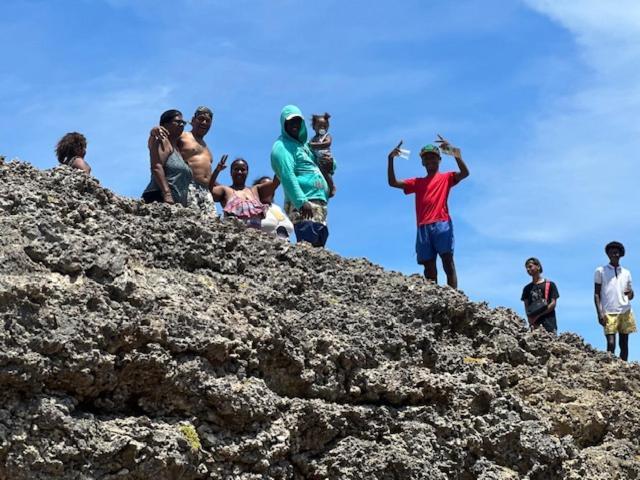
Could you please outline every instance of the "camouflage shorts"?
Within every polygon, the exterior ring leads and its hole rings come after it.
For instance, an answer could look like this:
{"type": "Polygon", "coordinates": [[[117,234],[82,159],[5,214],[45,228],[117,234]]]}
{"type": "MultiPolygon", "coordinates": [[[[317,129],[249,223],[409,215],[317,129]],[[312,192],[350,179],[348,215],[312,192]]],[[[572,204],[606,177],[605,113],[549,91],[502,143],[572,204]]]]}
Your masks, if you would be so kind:
{"type": "Polygon", "coordinates": [[[204,186],[195,182],[189,184],[188,195],[188,206],[195,209],[199,210],[206,215],[218,216],[216,205],[209,190],[204,186]]]}
{"type": "Polygon", "coordinates": [[[316,223],[320,223],[326,226],[327,220],[327,203],[317,200],[311,200],[308,202],[312,205],[313,214],[311,218],[307,219],[303,219],[299,210],[294,208],[293,204],[286,202],[285,205],[285,210],[287,215],[293,224],[299,223],[304,220],[309,220],[316,223]]]}
{"type": "Polygon", "coordinates": [[[301,213],[289,203],[285,204],[286,212],[294,226],[297,242],[307,242],[316,247],[324,247],[329,235],[329,230],[326,224],[327,216],[327,206],[325,202],[317,200],[309,200],[312,208],[312,218],[303,219],[301,213]]]}

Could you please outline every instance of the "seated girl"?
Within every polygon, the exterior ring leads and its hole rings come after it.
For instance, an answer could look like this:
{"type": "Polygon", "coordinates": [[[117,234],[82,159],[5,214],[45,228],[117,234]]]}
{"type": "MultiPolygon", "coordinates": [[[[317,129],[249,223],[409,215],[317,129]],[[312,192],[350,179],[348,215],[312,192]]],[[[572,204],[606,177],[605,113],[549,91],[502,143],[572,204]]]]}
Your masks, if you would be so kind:
{"type": "Polygon", "coordinates": [[[77,132],[71,132],[64,135],[57,144],[56,149],[56,155],[60,164],[66,165],[81,170],[87,174],[91,174],[91,167],[85,160],[87,144],[85,136],[77,132]]]}

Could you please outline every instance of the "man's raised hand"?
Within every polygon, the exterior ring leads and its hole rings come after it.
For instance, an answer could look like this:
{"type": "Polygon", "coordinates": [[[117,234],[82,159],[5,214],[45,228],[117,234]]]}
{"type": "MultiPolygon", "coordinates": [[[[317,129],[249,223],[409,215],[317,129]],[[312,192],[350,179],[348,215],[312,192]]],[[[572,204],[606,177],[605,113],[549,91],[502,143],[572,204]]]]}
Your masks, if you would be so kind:
{"type": "MultiPolygon", "coordinates": [[[[164,151],[163,141],[169,137],[168,131],[165,127],[161,126],[154,126],[150,131],[150,137],[154,142],[160,146],[160,150],[164,151]]],[[[151,148],[151,143],[149,143],[149,147],[151,148]]]]}
{"type": "Polygon", "coordinates": [[[434,141],[439,144],[439,147],[443,152],[452,154],[453,156],[457,158],[461,156],[461,150],[453,145],[446,139],[439,134],[437,134],[438,139],[434,141]]]}
{"type": "Polygon", "coordinates": [[[167,129],[163,126],[156,126],[151,129],[150,134],[156,141],[160,141],[169,137],[169,134],[167,129]]]}
{"type": "Polygon", "coordinates": [[[390,160],[400,155],[400,150],[403,143],[403,140],[401,140],[395,148],[390,152],[388,156],[389,160],[390,160]]]}
{"type": "Polygon", "coordinates": [[[440,147],[449,147],[451,148],[452,146],[448,140],[447,140],[439,134],[437,134],[438,139],[436,140],[435,141],[435,142],[440,144],[440,147]]]}

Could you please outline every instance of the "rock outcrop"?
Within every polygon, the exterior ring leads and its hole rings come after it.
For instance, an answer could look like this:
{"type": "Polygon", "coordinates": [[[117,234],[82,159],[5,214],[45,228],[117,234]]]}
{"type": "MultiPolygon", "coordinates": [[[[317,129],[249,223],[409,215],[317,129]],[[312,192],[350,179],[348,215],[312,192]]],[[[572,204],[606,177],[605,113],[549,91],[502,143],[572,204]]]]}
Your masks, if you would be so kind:
{"type": "Polygon", "coordinates": [[[148,205],[115,195],[81,173],[64,167],[42,172],[25,163],[9,162],[0,166],[0,480],[69,479],[343,479],[640,479],[640,368],[588,347],[577,335],[551,336],[543,332],[529,333],[516,313],[471,302],[461,293],[383,269],[363,259],[348,259],[303,245],[289,245],[230,221],[204,220],[199,213],[176,206],[148,205]]]}

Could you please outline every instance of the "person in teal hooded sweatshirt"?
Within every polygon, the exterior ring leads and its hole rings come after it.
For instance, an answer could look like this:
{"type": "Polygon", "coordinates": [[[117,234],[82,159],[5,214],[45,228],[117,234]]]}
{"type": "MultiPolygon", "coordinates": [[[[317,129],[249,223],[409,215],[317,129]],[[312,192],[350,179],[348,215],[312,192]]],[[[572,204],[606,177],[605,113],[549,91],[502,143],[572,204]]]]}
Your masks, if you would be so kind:
{"type": "MultiPolygon", "coordinates": [[[[293,105],[288,105],[283,108],[280,116],[281,134],[272,147],[271,158],[271,165],[282,184],[285,196],[285,209],[294,226],[297,242],[306,241],[315,246],[324,246],[327,240],[329,232],[326,224],[327,214],[327,205],[329,197],[329,187],[317,163],[314,155],[307,141],[308,136],[304,118],[299,108],[293,105]]],[[[333,165],[332,174],[337,166],[332,158],[333,165]]]]}

